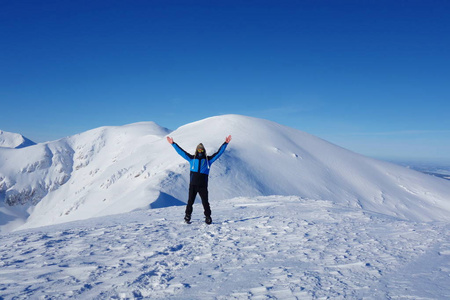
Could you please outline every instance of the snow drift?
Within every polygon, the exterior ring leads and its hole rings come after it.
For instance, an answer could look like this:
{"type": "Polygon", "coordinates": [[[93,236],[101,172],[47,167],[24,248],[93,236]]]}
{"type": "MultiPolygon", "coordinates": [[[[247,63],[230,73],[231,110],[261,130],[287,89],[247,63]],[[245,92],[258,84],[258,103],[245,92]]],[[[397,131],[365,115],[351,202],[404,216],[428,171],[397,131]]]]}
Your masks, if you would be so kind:
{"type": "Polygon", "coordinates": [[[72,137],[19,149],[0,148],[0,224],[4,231],[19,228],[35,227],[131,211],[144,208],[155,208],[184,204],[187,194],[189,175],[189,166],[172,148],[164,138],[169,135],[188,152],[193,152],[199,141],[204,144],[209,155],[215,152],[229,133],[234,137],[224,155],[213,165],[210,175],[210,199],[226,199],[244,196],[248,197],[274,195],[295,195],[303,198],[328,200],[339,204],[414,221],[450,220],[450,182],[395,165],[362,156],[295,129],[265,120],[236,115],[223,115],[188,124],[172,131],[151,122],[138,123],[117,127],[101,127],[72,137]]]}

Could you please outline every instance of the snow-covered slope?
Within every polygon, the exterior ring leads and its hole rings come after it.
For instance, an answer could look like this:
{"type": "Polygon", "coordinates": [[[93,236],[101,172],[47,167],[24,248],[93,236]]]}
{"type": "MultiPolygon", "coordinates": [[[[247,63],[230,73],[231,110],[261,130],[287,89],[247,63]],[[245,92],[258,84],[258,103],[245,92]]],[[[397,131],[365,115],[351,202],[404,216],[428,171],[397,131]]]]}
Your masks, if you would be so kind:
{"type": "Polygon", "coordinates": [[[139,194],[140,189],[144,189],[148,186],[140,186],[141,182],[133,181],[135,185],[128,186],[128,181],[115,185],[114,183],[123,176],[137,178],[142,170],[135,169],[144,167],[139,162],[147,157],[142,145],[147,145],[150,149],[153,143],[170,131],[151,122],[146,122],[117,127],[102,127],[74,136],[51,142],[36,145],[20,149],[0,149],[0,159],[2,163],[0,169],[0,223],[4,231],[14,228],[28,220],[37,226],[93,217],[93,216],[130,211],[139,207],[144,207],[154,200],[156,192],[150,193],[144,204],[137,202],[143,199],[139,194]],[[143,150],[138,154],[134,154],[139,147],[143,150]],[[119,207],[114,207],[115,200],[120,203],[119,207]],[[133,197],[127,196],[126,191],[133,193],[133,197]]]}
{"type": "MultiPolygon", "coordinates": [[[[141,211],[26,230],[0,235],[0,299],[227,299],[404,299],[450,299],[449,273],[450,269],[450,254],[449,223],[437,222],[419,223],[406,221],[336,204],[330,201],[303,199],[292,195],[218,200],[213,201],[214,223],[206,226],[200,213],[195,215],[191,225],[181,223],[184,207],[173,207],[141,211]]],[[[193,211],[201,211],[201,204],[197,203],[193,211]]]]}
{"type": "Polygon", "coordinates": [[[0,149],[0,215],[4,231],[16,227],[19,221],[26,222],[21,228],[34,227],[130,211],[137,209],[182,205],[186,199],[189,169],[186,161],[179,157],[165,139],[169,133],[179,145],[190,153],[200,141],[204,144],[209,154],[215,152],[229,133],[233,139],[224,155],[212,166],[210,177],[210,201],[244,196],[295,195],[305,198],[329,200],[339,204],[393,216],[404,219],[421,221],[440,220],[450,220],[450,182],[391,164],[361,156],[303,132],[270,121],[237,115],[225,115],[206,119],[183,126],[172,132],[151,122],[140,123],[117,127],[103,127],[61,140],[19,149],[0,149]]]}
{"type": "Polygon", "coordinates": [[[21,135],[16,133],[12,133],[0,130],[0,147],[9,148],[22,148],[36,144],[34,142],[21,135]]]}

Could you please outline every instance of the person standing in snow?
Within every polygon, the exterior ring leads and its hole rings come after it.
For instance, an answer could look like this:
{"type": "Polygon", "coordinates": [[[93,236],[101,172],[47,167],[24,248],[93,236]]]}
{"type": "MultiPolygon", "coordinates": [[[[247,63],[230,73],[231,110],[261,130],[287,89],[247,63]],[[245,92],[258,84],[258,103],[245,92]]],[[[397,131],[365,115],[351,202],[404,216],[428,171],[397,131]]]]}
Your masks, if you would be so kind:
{"type": "Polygon", "coordinates": [[[208,177],[211,164],[217,160],[224,152],[228,144],[231,140],[231,135],[229,135],[216,153],[210,156],[208,156],[202,143],[200,143],[197,147],[194,155],[188,153],[175,143],[171,137],[167,137],[167,141],[173,146],[177,153],[190,163],[190,179],[188,203],[187,204],[184,219],[186,223],[190,223],[193,207],[197,193],[200,195],[204,209],[205,220],[206,224],[212,224],[211,211],[208,196],[208,177]]]}

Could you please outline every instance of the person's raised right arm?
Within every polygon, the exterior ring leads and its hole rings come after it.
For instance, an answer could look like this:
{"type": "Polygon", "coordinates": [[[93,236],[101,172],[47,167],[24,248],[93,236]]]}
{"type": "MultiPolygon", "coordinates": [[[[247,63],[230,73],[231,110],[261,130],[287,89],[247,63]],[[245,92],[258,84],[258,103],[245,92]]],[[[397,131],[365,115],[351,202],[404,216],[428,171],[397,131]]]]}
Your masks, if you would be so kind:
{"type": "Polygon", "coordinates": [[[178,154],[188,161],[195,157],[194,156],[188,153],[183,149],[176,143],[172,140],[174,139],[170,137],[167,137],[167,141],[172,145],[178,154]]]}

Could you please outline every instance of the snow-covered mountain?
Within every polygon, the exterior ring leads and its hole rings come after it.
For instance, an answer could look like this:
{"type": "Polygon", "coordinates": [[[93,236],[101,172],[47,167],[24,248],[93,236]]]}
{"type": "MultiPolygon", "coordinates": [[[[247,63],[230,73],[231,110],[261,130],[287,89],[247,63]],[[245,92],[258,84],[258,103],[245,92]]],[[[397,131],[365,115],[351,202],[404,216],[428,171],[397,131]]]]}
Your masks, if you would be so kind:
{"type": "Polygon", "coordinates": [[[23,148],[28,146],[35,145],[35,143],[27,138],[19,134],[15,133],[8,132],[0,130],[0,147],[7,148],[23,148]]]}
{"type": "Polygon", "coordinates": [[[320,199],[350,207],[415,221],[450,220],[450,182],[395,165],[362,156],[295,129],[265,120],[236,115],[225,115],[206,119],[183,126],[172,132],[152,122],[137,123],[118,127],[101,127],[72,137],[19,149],[0,149],[0,223],[4,231],[16,228],[29,228],[131,211],[144,208],[157,208],[184,204],[187,195],[189,170],[187,162],[177,155],[165,138],[168,134],[182,147],[189,152],[193,152],[197,143],[202,142],[210,154],[216,151],[229,133],[233,139],[224,155],[212,166],[210,177],[210,201],[242,197],[249,197],[273,195],[295,195],[305,199],[320,199]]]}

